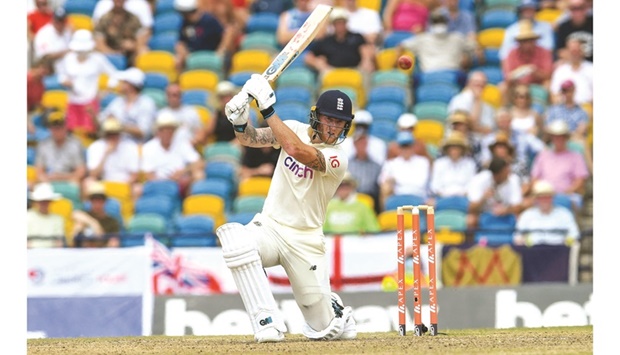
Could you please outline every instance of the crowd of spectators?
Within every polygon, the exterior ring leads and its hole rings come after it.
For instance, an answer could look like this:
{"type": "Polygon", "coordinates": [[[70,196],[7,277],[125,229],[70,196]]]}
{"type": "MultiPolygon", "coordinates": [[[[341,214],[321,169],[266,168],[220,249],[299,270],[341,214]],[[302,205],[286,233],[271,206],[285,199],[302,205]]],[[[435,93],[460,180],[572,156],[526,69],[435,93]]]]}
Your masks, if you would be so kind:
{"type": "MultiPolygon", "coordinates": [[[[319,2],[335,6],[328,23],[295,65],[314,74],[313,98],[322,91],[322,78],[339,68],[350,68],[364,74],[362,93],[369,93],[373,75],[380,71],[397,71],[396,56],[410,51],[415,57],[415,68],[408,74],[408,96],[403,111],[393,123],[394,134],[388,139],[375,134],[374,127],[384,116],[368,109],[365,97],[354,97],[356,108],[353,130],[342,146],[349,154],[349,171],[327,211],[325,233],[363,234],[381,231],[380,218],[391,195],[414,195],[433,205],[439,198],[459,196],[467,199],[466,219],[468,231],[477,230],[481,214],[512,215],[516,221],[516,243],[562,243],[564,239],[540,236],[540,229],[570,226],[566,238],[579,239],[572,224],[582,206],[586,183],[593,171],[591,134],[593,97],[592,0],[523,0],[513,10],[516,20],[502,28],[504,39],[496,48],[486,47],[479,39],[482,15],[488,10],[485,1],[433,0],[387,0],[378,10],[364,7],[356,0],[253,0],[99,0],[89,16],[92,28],[76,28],[67,5],[73,1],[36,0],[28,15],[28,38],[32,61],[28,73],[28,145],[36,152],[29,164],[34,172],[29,182],[28,246],[61,246],[54,237],[71,246],[120,246],[119,235],[127,227],[127,219],[115,226],[101,206],[109,199],[102,184],[110,181],[128,184],[133,205],[140,199],[147,181],[174,180],[182,200],[191,193],[193,184],[209,180],[207,148],[223,142],[240,150],[233,191],[251,177],[271,177],[279,150],[241,148],[237,142],[222,107],[239,89],[232,70],[253,16],[270,13],[277,17],[272,36],[280,48],[287,43],[319,2]],[[180,16],[174,46],[170,49],[174,70],[168,77],[161,106],[146,88],[149,72],[140,68],[139,57],[150,52],[159,17],[158,9],[170,3],[170,11],[180,16]],[[417,89],[433,72],[455,72],[453,84],[459,89],[446,103],[440,137],[431,138],[422,126],[427,117],[415,114],[417,89]],[[188,89],[180,79],[188,69],[188,57],[197,52],[213,52],[223,64],[207,104],[206,120],[195,106],[181,100],[188,89]],[[50,212],[50,206],[62,196],[54,190],[59,182],[72,184],[79,192],[79,200],[65,219],[50,212]],[[44,95],[52,77],[68,95],[65,105],[45,102],[44,95]],[[572,202],[569,214],[552,210],[548,202],[550,196],[566,194],[572,202]],[[488,50],[495,50],[500,80],[493,80],[484,69],[491,65],[488,50]],[[389,49],[397,51],[390,69],[382,69],[378,57],[389,49]],[[558,14],[553,21],[539,19],[538,14],[545,9],[558,14]],[[387,39],[396,34],[407,34],[395,46],[387,47],[387,39]],[[372,206],[358,202],[358,195],[371,196],[372,206]],[[123,57],[123,69],[112,63],[113,56],[123,57]],[[93,236],[107,235],[104,242],[87,242],[93,236]],[[104,103],[104,98],[113,93],[113,99],[104,103]],[[528,237],[526,230],[538,231],[528,237]]],[[[265,123],[253,113],[253,125],[265,123]]]]}

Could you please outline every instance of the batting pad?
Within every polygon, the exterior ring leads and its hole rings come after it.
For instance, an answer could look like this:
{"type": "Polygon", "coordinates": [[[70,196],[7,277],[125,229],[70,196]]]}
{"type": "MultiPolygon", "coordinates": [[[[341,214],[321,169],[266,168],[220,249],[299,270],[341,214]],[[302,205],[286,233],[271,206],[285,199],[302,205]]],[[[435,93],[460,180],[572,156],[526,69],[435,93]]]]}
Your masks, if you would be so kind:
{"type": "Polygon", "coordinates": [[[279,313],[275,299],[271,291],[267,277],[262,266],[255,241],[243,225],[236,223],[228,223],[217,229],[216,233],[221,242],[224,259],[232,274],[247,312],[251,321],[254,333],[265,327],[274,327],[283,332],[287,330],[279,313]]]}

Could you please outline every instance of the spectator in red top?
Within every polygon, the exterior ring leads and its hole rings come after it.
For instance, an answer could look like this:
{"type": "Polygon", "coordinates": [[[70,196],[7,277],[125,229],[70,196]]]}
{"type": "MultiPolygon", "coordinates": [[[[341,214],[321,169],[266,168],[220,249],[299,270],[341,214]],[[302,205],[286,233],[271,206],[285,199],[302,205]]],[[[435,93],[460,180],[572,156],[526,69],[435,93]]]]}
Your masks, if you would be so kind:
{"type": "Polygon", "coordinates": [[[35,35],[40,28],[51,21],[53,16],[53,12],[51,6],[49,6],[48,0],[36,0],[36,9],[31,12],[27,14],[28,32],[28,38],[29,42],[33,40],[35,35]]]}
{"type": "Polygon", "coordinates": [[[505,106],[509,104],[510,94],[516,85],[521,84],[529,85],[534,84],[542,85],[549,91],[549,84],[553,68],[553,56],[551,51],[536,44],[536,40],[541,36],[533,31],[533,26],[531,20],[521,20],[519,23],[519,33],[514,37],[518,43],[517,47],[512,49],[506,58],[501,63],[504,81],[499,84],[505,106]]]}

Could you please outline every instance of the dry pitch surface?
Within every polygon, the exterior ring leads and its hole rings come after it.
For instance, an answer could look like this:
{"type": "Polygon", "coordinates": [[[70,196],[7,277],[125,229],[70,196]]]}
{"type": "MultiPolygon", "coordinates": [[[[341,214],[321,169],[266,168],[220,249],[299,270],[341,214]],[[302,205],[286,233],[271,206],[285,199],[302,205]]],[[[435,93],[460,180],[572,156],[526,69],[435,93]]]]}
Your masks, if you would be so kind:
{"type": "Polygon", "coordinates": [[[406,337],[400,337],[396,332],[384,333],[359,333],[357,340],[326,342],[311,341],[300,335],[288,335],[282,343],[256,344],[251,336],[195,336],[173,337],[162,336],[109,338],[32,339],[27,342],[28,355],[42,354],[48,355],[95,354],[175,354],[184,355],[207,354],[246,354],[250,353],[265,354],[400,354],[408,353],[429,354],[585,354],[593,354],[593,326],[581,327],[527,328],[510,329],[441,330],[438,336],[415,337],[411,332],[406,337]]]}

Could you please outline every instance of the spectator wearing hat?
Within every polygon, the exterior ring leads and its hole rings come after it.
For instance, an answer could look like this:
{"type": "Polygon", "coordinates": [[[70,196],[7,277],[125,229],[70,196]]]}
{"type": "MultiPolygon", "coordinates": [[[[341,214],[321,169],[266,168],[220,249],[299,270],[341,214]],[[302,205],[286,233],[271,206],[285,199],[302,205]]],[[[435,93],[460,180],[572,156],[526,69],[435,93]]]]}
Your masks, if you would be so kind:
{"type": "Polygon", "coordinates": [[[99,86],[99,78],[103,73],[110,77],[117,75],[117,70],[104,54],[94,52],[95,44],[91,31],[85,29],[81,29],[74,32],[69,46],[70,52],[66,54],[58,64],[58,79],[61,84],[68,89],[67,124],[67,128],[74,133],[84,133],[94,136],[97,132],[98,116],[100,107],[98,98],[99,86]]]}
{"type": "Polygon", "coordinates": [[[206,130],[195,107],[182,103],[181,97],[182,93],[181,86],[177,83],[170,83],[166,88],[166,97],[167,105],[159,110],[158,113],[170,113],[178,120],[179,126],[175,133],[174,140],[183,140],[189,142],[191,145],[197,147],[206,144],[206,130]]]}
{"type": "Polygon", "coordinates": [[[65,223],[63,217],[50,212],[50,203],[61,198],[60,194],[54,192],[53,187],[50,183],[38,183],[33,189],[29,196],[29,200],[34,204],[27,212],[27,244],[28,248],[42,248],[63,247],[65,243],[65,223]]]}
{"type": "Polygon", "coordinates": [[[313,43],[304,59],[306,65],[318,72],[320,76],[336,68],[352,68],[357,69],[367,76],[375,70],[374,46],[367,42],[365,38],[359,33],[350,31],[347,26],[349,15],[348,10],[340,7],[335,7],[330,14],[331,27],[334,33],[329,34],[313,43]]]}
{"type": "Polygon", "coordinates": [[[143,26],[139,18],[124,7],[126,0],[113,0],[113,7],[101,17],[97,22],[94,28],[96,48],[100,52],[104,54],[121,54],[125,56],[129,67],[134,65],[136,56],[149,50],[148,46],[148,42],[150,38],[150,30],[143,26]]]}
{"type": "Polygon", "coordinates": [[[359,6],[356,0],[344,0],[343,7],[348,11],[349,15],[347,26],[350,32],[361,34],[366,40],[366,42],[375,48],[381,43],[382,39],[383,26],[381,16],[377,10],[359,6]]]}
{"type": "Polygon", "coordinates": [[[466,155],[469,148],[469,143],[466,136],[461,131],[452,131],[444,140],[441,148],[442,152],[440,157],[435,160],[432,166],[430,186],[431,195],[435,198],[442,197],[461,196],[465,197],[467,194],[467,187],[477,172],[476,164],[472,157],[466,155]]]}
{"type": "Polygon", "coordinates": [[[213,106],[215,107],[214,117],[209,121],[209,125],[206,129],[206,133],[207,137],[212,137],[214,141],[221,142],[230,142],[234,144],[238,144],[234,130],[225,114],[224,109],[227,102],[240,91],[231,81],[220,81],[216,87],[216,93],[213,106]]]}
{"type": "Polygon", "coordinates": [[[534,183],[539,180],[546,180],[552,185],[556,193],[560,193],[569,195],[576,210],[580,210],[585,192],[585,183],[590,174],[585,159],[581,153],[573,151],[568,148],[568,142],[570,138],[570,131],[567,123],[563,120],[554,120],[546,125],[546,133],[549,135],[551,147],[540,152],[536,156],[532,164],[531,173],[531,179],[534,183]]]}
{"type": "Polygon", "coordinates": [[[396,141],[400,147],[399,154],[396,158],[386,161],[382,168],[378,181],[380,188],[381,196],[380,200],[383,208],[388,197],[392,195],[398,195],[409,194],[418,196],[426,200],[428,197],[431,169],[431,162],[426,158],[415,154],[414,147],[414,138],[412,132],[403,131],[397,134],[396,141]]]}
{"type": "Polygon", "coordinates": [[[124,128],[120,121],[111,117],[102,122],[101,133],[101,138],[95,141],[87,148],[86,157],[86,163],[88,171],[88,175],[83,184],[83,190],[86,191],[87,187],[98,181],[109,181],[127,183],[131,186],[135,196],[139,195],[139,188],[138,179],[140,164],[139,151],[139,147],[133,140],[120,138],[124,128]]]}
{"type": "Polygon", "coordinates": [[[156,102],[150,97],[142,93],[145,78],[145,74],[138,68],[132,67],[118,73],[112,81],[120,81],[118,90],[119,96],[113,99],[99,115],[98,119],[100,123],[109,117],[114,117],[120,121],[123,128],[123,137],[130,138],[137,143],[142,143],[152,137],[152,129],[157,112],[156,102]]]}
{"type": "Polygon", "coordinates": [[[107,247],[120,247],[120,238],[121,226],[118,220],[106,212],[105,206],[107,199],[104,185],[99,182],[91,182],[86,189],[90,206],[89,210],[84,211],[80,210],[74,210],[72,214],[73,224],[72,234],[76,247],[88,248],[107,247]]]}
{"type": "Polygon", "coordinates": [[[556,120],[562,120],[567,123],[570,134],[570,140],[580,146],[586,152],[585,156],[591,170],[592,156],[587,143],[588,130],[591,122],[588,113],[579,105],[574,101],[576,88],[572,80],[567,80],[561,85],[560,92],[561,97],[557,104],[551,105],[547,110],[545,114],[545,123],[547,124],[556,120]]]}
{"type": "MultiPolygon", "coordinates": [[[[539,8],[538,0],[522,0],[517,9],[519,20],[529,20],[532,24],[532,31],[540,36],[536,40],[536,44],[552,52],[555,50],[555,33],[552,25],[547,22],[536,20],[536,15],[539,8]]],[[[509,54],[511,50],[517,47],[517,42],[516,37],[521,33],[519,21],[518,21],[506,27],[503,39],[499,52],[499,56],[500,60],[505,60],[509,54]]]]}
{"type": "Polygon", "coordinates": [[[38,182],[54,182],[56,181],[72,183],[79,187],[86,172],[84,156],[84,148],[79,140],[68,133],[66,126],[64,113],[58,111],[51,113],[48,117],[48,125],[51,136],[39,142],[36,149],[35,164],[38,182]]]}
{"type": "MultiPolygon", "coordinates": [[[[357,191],[368,195],[373,198],[375,210],[376,214],[380,213],[382,209],[380,203],[380,190],[378,180],[383,165],[373,160],[369,154],[373,151],[369,148],[372,137],[366,129],[356,130],[351,138],[347,138],[346,143],[348,139],[353,139],[353,154],[349,158],[348,170],[356,180],[357,184],[357,191]]],[[[361,111],[357,111],[355,121],[357,121],[361,111]]]]}
{"type": "Polygon", "coordinates": [[[499,157],[493,157],[488,166],[474,176],[471,181],[468,187],[467,195],[469,202],[469,207],[466,222],[468,230],[475,230],[478,226],[479,215],[485,212],[498,216],[513,214],[516,218],[522,209],[523,197],[519,177],[513,173],[509,162],[499,157]]]}
{"type": "Polygon", "coordinates": [[[369,206],[357,198],[357,182],[354,176],[350,172],[346,172],[342,181],[338,187],[333,197],[328,204],[326,211],[326,216],[323,228],[324,233],[329,234],[351,234],[362,235],[370,233],[376,233],[380,231],[380,226],[374,210],[369,206]]]}
{"type": "Polygon", "coordinates": [[[175,46],[176,69],[179,73],[185,69],[185,63],[187,56],[191,53],[204,50],[217,52],[222,58],[226,59],[228,49],[232,46],[234,33],[230,31],[226,31],[223,25],[213,14],[203,11],[198,7],[197,0],[174,0],[174,8],[183,18],[179,31],[179,38],[175,46]]]}
{"type": "Polygon", "coordinates": [[[495,113],[495,109],[489,104],[483,100],[483,92],[488,82],[487,76],[483,71],[473,70],[468,74],[465,86],[462,90],[449,101],[448,106],[448,112],[451,113],[457,111],[467,112],[469,128],[472,134],[487,134],[491,132],[495,129],[495,123],[494,119],[495,113]]]}
{"type": "Polygon", "coordinates": [[[174,116],[168,113],[163,113],[157,116],[156,125],[156,134],[154,138],[145,143],[142,149],[141,169],[147,181],[156,180],[173,180],[179,184],[179,189],[183,196],[191,183],[205,178],[204,169],[204,163],[198,152],[186,141],[173,141],[174,134],[179,125],[179,123],[174,116]]]}
{"type": "Polygon", "coordinates": [[[593,80],[594,72],[593,63],[585,59],[583,49],[583,43],[578,37],[572,37],[567,40],[566,47],[566,60],[558,64],[552,72],[550,87],[553,103],[561,103],[563,98],[562,93],[562,85],[566,83],[568,85],[568,81],[572,82],[574,102],[579,105],[589,104],[593,104],[593,80]]]}
{"type": "Polygon", "coordinates": [[[572,245],[573,242],[580,239],[580,232],[574,214],[570,211],[563,207],[554,205],[554,198],[555,192],[552,184],[543,180],[539,180],[533,185],[532,193],[534,201],[534,205],[526,209],[518,216],[516,224],[516,231],[514,237],[514,244],[531,246],[534,245],[572,245]]]}
{"type": "MultiPolygon", "coordinates": [[[[476,42],[469,40],[459,32],[448,32],[448,17],[440,8],[432,12],[430,19],[430,26],[427,31],[415,35],[402,41],[397,47],[397,58],[407,50],[414,54],[422,72],[428,72],[446,70],[452,70],[458,72],[460,76],[459,83],[464,82],[465,75],[465,71],[471,67],[472,61],[475,54],[476,42]]],[[[419,73],[414,72],[414,75],[419,75],[419,73]]],[[[414,78],[414,82],[420,81],[414,78]]]]}
{"type": "Polygon", "coordinates": [[[429,8],[430,0],[388,0],[385,4],[382,15],[383,23],[386,33],[390,33],[394,31],[403,31],[410,32],[413,34],[420,34],[426,30],[429,17],[429,8]]]}
{"type": "Polygon", "coordinates": [[[536,40],[541,36],[533,30],[533,22],[530,20],[520,20],[518,23],[519,27],[519,31],[515,37],[517,42],[517,46],[509,51],[505,59],[501,60],[502,71],[504,80],[498,84],[504,104],[508,104],[509,100],[509,95],[517,84],[538,84],[548,89],[553,69],[553,56],[552,51],[536,44],[536,40]]]}
{"type": "Polygon", "coordinates": [[[388,148],[386,142],[379,138],[370,134],[370,129],[373,122],[373,116],[368,110],[359,110],[355,112],[354,129],[353,135],[346,138],[342,144],[344,150],[349,158],[350,159],[356,154],[356,150],[354,146],[355,136],[358,135],[364,134],[368,135],[367,139],[367,153],[371,160],[382,166],[385,161],[386,161],[388,148]]]}
{"type": "Polygon", "coordinates": [[[568,0],[569,17],[558,24],[555,34],[556,36],[556,57],[562,60],[568,57],[566,51],[568,39],[572,37],[580,40],[585,60],[593,62],[593,14],[589,11],[588,6],[585,0],[568,0]]]}
{"type": "MultiPolygon", "coordinates": [[[[415,137],[414,129],[419,119],[414,114],[405,112],[399,116],[396,124],[398,131],[413,132],[415,137]]],[[[416,155],[423,156],[429,159],[432,165],[433,160],[429,153],[425,143],[419,139],[414,140],[414,151],[416,155]]],[[[398,154],[400,147],[397,142],[395,140],[388,142],[388,154],[387,159],[389,160],[395,158],[398,154]]]]}
{"type": "Polygon", "coordinates": [[[463,110],[455,110],[454,112],[450,113],[447,119],[447,127],[445,137],[449,136],[452,132],[457,131],[462,133],[467,138],[468,146],[468,150],[466,151],[466,155],[471,157],[476,162],[477,171],[482,168],[482,158],[481,135],[472,131],[471,126],[471,120],[468,112],[463,110]]]}
{"type": "Polygon", "coordinates": [[[50,58],[54,64],[69,51],[69,43],[71,40],[71,29],[67,22],[67,12],[61,7],[54,10],[52,21],[41,27],[34,37],[33,47],[34,51],[33,59],[36,60],[46,56],[50,58]]]}

